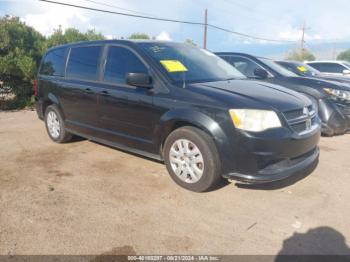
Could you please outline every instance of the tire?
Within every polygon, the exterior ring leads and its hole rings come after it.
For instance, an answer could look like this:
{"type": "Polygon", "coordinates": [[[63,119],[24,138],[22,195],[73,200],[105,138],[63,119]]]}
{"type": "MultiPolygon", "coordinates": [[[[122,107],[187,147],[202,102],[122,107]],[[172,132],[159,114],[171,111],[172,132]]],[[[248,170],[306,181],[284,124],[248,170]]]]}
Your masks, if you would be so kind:
{"type": "MultiPolygon", "coordinates": [[[[304,93],[301,93],[304,95],[309,98],[312,102],[312,103],[317,105],[317,114],[319,118],[321,121],[322,123],[321,115],[319,113],[320,109],[319,111],[319,106],[318,102],[316,98],[308,94],[304,93]]],[[[323,129],[322,127],[321,135],[324,137],[330,137],[334,136],[334,130],[330,129],[331,128],[323,129]]]]}
{"type": "Polygon", "coordinates": [[[52,105],[48,106],[45,112],[45,124],[47,132],[49,136],[54,142],[59,143],[64,143],[70,141],[72,138],[72,134],[67,131],[66,131],[64,123],[61,112],[60,111],[56,105],[52,105]]]}
{"type": "Polygon", "coordinates": [[[168,171],[172,179],[180,186],[191,191],[198,192],[204,192],[209,191],[219,184],[221,178],[221,167],[218,153],[214,141],[208,134],[197,128],[189,126],[187,126],[175,130],[168,136],[165,142],[163,154],[165,163],[168,171]]]}

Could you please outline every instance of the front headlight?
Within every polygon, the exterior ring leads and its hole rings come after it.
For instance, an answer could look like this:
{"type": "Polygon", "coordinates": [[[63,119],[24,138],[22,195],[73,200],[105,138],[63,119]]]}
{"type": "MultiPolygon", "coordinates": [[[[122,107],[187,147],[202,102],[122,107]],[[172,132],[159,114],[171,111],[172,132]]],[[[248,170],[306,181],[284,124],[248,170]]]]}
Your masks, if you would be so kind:
{"type": "Polygon", "coordinates": [[[243,130],[255,132],[260,132],[272,128],[277,128],[282,126],[279,118],[274,111],[265,110],[243,109],[231,109],[229,111],[230,115],[235,127],[243,130]]]}
{"type": "Polygon", "coordinates": [[[328,88],[324,88],[324,91],[329,95],[333,97],[341,100],[345,100],[350,101],[350,91],[346,91],[342,90],[328,88]]]}

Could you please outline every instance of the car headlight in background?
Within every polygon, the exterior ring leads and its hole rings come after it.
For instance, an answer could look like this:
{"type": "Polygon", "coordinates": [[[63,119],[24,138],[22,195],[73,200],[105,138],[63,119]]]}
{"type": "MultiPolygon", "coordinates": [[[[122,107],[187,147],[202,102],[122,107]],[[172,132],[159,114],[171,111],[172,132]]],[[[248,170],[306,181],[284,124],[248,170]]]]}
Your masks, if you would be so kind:
{"type": "Polygon", "coordinates": [[[235,127],[244,130],[254,132],[260,132],[272,128],[277,128],[282,126],[279,118],[274,111],[265,110],[245,109],[230,109],[229,112],[235,127]]]}
{"type": "Polygon", "coordinates": [[[341,90],[328,88],[324,88],[324,91],[329,95],[333,97],[341,100],[345,100],[350,101],[350,91],[341,90]]]}

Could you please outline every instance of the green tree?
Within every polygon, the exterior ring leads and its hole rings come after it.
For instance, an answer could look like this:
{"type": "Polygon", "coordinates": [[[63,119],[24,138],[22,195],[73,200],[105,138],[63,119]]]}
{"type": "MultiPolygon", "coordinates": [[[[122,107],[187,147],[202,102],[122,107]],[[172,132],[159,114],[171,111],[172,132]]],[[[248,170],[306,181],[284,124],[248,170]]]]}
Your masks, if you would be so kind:
{"type": "Polygon", "coordinates": [[[347,50],[340,53],[339,54],[337,57],[337,60],[345,60],[350,62],[350,49],[347,50]]]}
{"type": "Polygon", "coordinates": [[[148,40],[152,38],[147,34],[145,33],[135,33],[131,34],[128,38],[129,39],[143,39],[148,40]]]}
{"type": "Polygon", "coordinates": [[[195,40],[190,39],[186,39],[184,43],[194,46],[198,46],[197,45],[194,41],[195,40]]]}
{"type": "Polygon", "coordinates": [[[317,58],[309,51],[310,50],[304,49],[301,51],[297,51],[295,50],[290,53],[287,58],[289,60],[294,60],[303,62],[304,61],[313,61],[317,58]]]}
{"type": "Polygon", "coordinates": [[[38,67],[41,57],[45,51],[45,38],[31,27],[20,21],[18,17],[5,16],[5,17],[0,18],[0,80],[2,84],[0,87],[0,94],[4,93],[5,89],[10,91],[14,96],[13,100],[0,101],[0,107],[23,107],[28,103],[33,92],[32,83],[38,67]]]}
{"type": "Polygon", "coordinates": [[[21,21],[18,17],[5,16],[0,18],[0,109],[13,108],[19,108],[27,105],[32,101],[33,87],[33,81],[37,72],[41,58],[48,48],[54,46],[73,42],[93,40],[102,40],[106,38],[100,33],[96,33],[94,29],[83,33],[76,29],[72,28],[68,28],[63,32],[61,27],[55,30],[52,35],[46,38],[38,32],[21,21]]]}
{"type": "Polygon", "coordinates": [[[88,38],[86,39],[90,41],[99,40],[104,40],[106,39],[105,36],[100,33],[96,32],[95,29],[92,29],[88,30],[85,34],[86,38],[88,38]]]}
{"type": "Polygon", "coordinates": [[[47,38],[47,46],[48,48],[59,45],[75,42],[84,41],[99,40],[103,40],[106,38],[100,33],[96,33],[95,30],[89,30],[85,33],[83,33],[78,30],[74,28],[70,28],[66,29],[63,33],[63,31],[60,25],[59,28],[53,31],[55,32],[47,38]]]}

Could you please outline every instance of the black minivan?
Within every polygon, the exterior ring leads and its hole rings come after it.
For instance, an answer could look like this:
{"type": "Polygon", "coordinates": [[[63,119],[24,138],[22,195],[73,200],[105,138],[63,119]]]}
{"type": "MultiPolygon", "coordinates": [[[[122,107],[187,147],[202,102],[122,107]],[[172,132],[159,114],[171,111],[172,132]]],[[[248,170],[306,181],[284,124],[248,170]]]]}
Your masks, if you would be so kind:
{"type": "Polygon", "coordinates": [[[103,41],[83,42],[60,46],[50,49],[42,60],[35,89],[36,97],[36,107],[39,118],[45,121],[48,134],[53,141],[60,143],[68,141],[72,135],[76,135],[151,158],[164,161],[171,176],[176,183],[189,190],[200,192],[212,189],[222,177],[249,183],[260,183],[284,179],[308,168],[317,163],[319,154],[318,143],[320,135],[320,125],[315,108],[307,97],[279,86],[252,80],[245,80],[245,76],[222,59],[207,51],[186,44],[156,41],[140,41],[111,40],[103,41]]]}

